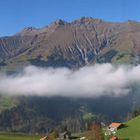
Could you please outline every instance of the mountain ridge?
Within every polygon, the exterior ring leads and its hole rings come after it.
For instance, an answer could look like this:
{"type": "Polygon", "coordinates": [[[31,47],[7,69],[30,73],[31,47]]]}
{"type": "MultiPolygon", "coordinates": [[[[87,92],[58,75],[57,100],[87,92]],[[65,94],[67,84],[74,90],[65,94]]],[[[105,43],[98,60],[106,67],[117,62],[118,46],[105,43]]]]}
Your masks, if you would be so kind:
{"type": "Polygon", "coordinates": [[[67,22],[60,19],[55,21],[47,26],[40,28],[29,27],[25,28],[20,32],[12,36],[6,37],[0,37],[0,65],[2,68],[5,67],[5,69],[14,69],[18,68],[32,64],[33,65],[42,66],[63,67],[61,66],[72,68],[77,68],[85,65],[97,63],[104,63],[108,62],[115,63],[121,63],[136,64],[140,62],[140,49],[139,45],[140,43],[139,39],[140,35],[140,23],[135,21],[130,21],[122,23],[108,22],[98,19],[82,17],[82,18],[75,20],[71,22],[67,22]]]}

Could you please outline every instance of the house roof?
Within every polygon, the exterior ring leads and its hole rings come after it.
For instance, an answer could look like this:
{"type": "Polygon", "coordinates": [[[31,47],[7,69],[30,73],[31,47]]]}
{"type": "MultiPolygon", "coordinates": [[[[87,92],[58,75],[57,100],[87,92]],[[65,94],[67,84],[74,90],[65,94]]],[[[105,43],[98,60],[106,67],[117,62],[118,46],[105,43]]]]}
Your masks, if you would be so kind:
{"type": "Polygon", "coordinates": [[[113,136],[114,137],[112,137],[108,140],[116,140],[117,138],[113,136]]]}
{"type": "Polygon", "coordinates": [[[121,140],[121,139],[114,136],[109,139],[110,140],[121,140]]]}
{"type": "Polygon", "coordinates": [[[123,123],[118,123],[114,122],[110,124],[109,127],[114,127],[119,128],[122,124],[123,123]]]}

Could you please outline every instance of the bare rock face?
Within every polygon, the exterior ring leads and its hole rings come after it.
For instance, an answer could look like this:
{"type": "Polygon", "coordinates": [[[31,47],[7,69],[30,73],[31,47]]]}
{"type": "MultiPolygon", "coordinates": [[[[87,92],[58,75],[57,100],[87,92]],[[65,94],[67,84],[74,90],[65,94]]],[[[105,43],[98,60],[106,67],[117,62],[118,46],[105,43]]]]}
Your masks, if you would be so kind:
{"type": "Polygon", "coordinates": [[[4,37],[0,38],[0,64],[5,63],[9,67],[17,67],[22,64],[30,64],[42,66],[54,66],[52,67],[64,66],[72,68],[78,67],[98,62],[99,63],[107,62],[116,63],[129,63],[138,64],[140,61],[140,22],[130,21],[122,23],[116,23],[106,22],[100,19],[82,17],[82,18],[76,20],[70,23],[64,21],[59,19],[47,26],[42,28],[37,29],[32,27],[25,28],[20,32],[12,36],[8,37],[4,37]]]}

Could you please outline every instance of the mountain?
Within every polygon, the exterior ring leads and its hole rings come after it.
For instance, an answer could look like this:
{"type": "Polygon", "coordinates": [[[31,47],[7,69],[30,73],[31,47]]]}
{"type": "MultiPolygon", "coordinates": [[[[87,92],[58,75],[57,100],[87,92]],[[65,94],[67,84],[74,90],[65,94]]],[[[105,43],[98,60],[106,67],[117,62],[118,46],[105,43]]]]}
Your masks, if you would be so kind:
{"type": "MultiPolygon", "coordinates": [[[[5,71],[10,74],[17,71],[30,64],[42,67],[67,67],[71,69],[76,69],[83,66],[98,63],[110,62],[111,63],[118,64],[123,63],[136,65],[140,63],[140,23],[135,21],[130,21],[122,23],[107,22],[100,19],[88,18],[84,17],[68,23],[62,20],[58,20],[45,27],[39,29],[31,27],[26,28],[12,36],[4,37],[0,37],[0,71],[5,71]]],[[[78,98],[48,97],[31,96],[27,97],[22,96],[14,97],[0,95],[0,131],[35,133],[45,133],[55,128],[62,131],[66,126],[73,132],[81,132],[85,127],[85,118],[88,119],[107,122],[111,121],[124,120],[128,113],[132,112],[136,106],[140,106],[139,95],[134,92],[120,97],[113,97],[87,98],[82,99],[78,98]]]]}
{"type": "Polygon", "coordinates": [[[10,70],[18,68],[18,69],[30,64],[40,66],[52,66],[54,67],[63,66],[71,68],[75,68],[86,65],[90,64],[94,64],[96,62],[101,63],[105,62],[118,63],[138,64],[140,61],[140,23],[135,21],[130,21],[122,23],[108,22],[98,19],[82,17],[82,18],[73,21],[69,23],[62,20],[57,20],[49,25],[42,28],[37,29],[32,27],[28,27],[24,29],[20,32],[12,36],[6,37],[0,37],[0,67],[5,69],[10,70]]]}

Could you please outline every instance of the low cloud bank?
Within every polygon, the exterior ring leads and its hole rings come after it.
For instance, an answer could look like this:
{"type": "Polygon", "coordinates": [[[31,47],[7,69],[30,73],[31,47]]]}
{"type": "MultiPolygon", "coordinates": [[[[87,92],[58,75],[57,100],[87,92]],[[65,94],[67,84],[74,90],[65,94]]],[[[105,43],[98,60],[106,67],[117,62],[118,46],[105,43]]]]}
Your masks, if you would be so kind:
{"type": "Polygon", "coordinates": [[[140,85],[140,65],[136,66],[123,66],[125,65],[118,66],[114,66],[111,64],[95,64],[97,65],[86,67],[80,68],[79,70],[75,71],[70,70],[66,68],[59,68],[55,69],[51,68],[40,68],[32,66],[27,67],[20,73],[16,75],[11,75],[9,76],[5,74],[0,73],[0,93],[14,95],[30,95],[48,96],[53,96],[76,97],[92,97],[94,98],[102,96],[120,96],[128,94],[131,90],[137,86],[138,88],[140,85]]]}

